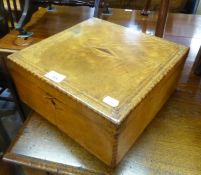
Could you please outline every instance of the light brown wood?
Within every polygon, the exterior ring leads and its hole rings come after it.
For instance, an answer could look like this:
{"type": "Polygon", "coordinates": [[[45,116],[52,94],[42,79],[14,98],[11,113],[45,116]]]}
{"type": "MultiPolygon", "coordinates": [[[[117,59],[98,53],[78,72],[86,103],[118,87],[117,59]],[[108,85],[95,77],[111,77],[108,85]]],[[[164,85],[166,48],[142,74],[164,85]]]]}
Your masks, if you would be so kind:
{"type": "Polygon", "coordinates": [[[47,119],[97,157],[110,166],[116,166],[126,153],[140,134],[166,101],[174,88],[176,81],[186,57],[188,49],[186,47],[157,38],[148,36],[131,31],[126,28],[94,18],[92,18],[67,30],[28,48],[9,56],[8,65],[18,90],[21,99],[33,109],[47,119]],[[45,77],[45,74],[53,70],[67,77],[62,82],[56,83],[45,77]],[[115,106],[105,103],[104,100],[107,96],[117,99],[120,103],[115,106]],[[149,111],[146,117],[141,109],[142,105],[147,107],[143,110],[149,111]],[[155,105],[151,104],[149,98],[151,98],[155,101],[155,105]],[[159,95],[158,92],[163,86],[163,90],[159,95]]]}
{"type": "Polygon", "coordinates": [[[26,166],[60,174],[93,174],[97,175],[102,174],[123,175],[134,174],[154,174],[158,175],[163,174],[180,174],[185,175],[189,174],[194,175],[200,174],[201,170],[200,160],[201,142],[199,136],[201,132],[201,120],[200,122],[201,112],[200,104],[201,102],[200,93],[197,93],[197,99],[192,93],[179,90],[174,93],[156,117],[144,131],[142,135],[116,169],[110,169],[67,136],[36,113],[32,113],[25,124],[14,143],[5,155],[4,160],[26,166]]]}
{"type": "Polygon", "coordinates": [[[32,168],[26,167],[22,167],[23,170],[22,170],[24,174],[25,175],[48,175],[45,171],[37,170],[32,168]]]}

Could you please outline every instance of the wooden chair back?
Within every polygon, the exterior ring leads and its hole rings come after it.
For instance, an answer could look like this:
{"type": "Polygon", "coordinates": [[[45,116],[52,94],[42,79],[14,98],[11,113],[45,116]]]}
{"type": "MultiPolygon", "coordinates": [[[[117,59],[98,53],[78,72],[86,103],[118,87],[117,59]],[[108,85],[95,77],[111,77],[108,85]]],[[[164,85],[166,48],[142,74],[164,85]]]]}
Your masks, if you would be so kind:
{"type": "Polygon", "coordinates": [[[4,32],[2,33],[8,32],[14,28],[16,23],[19,21],[22,12],[23,6],[23,0],[0,0],[0,23],[1,33],[4,32]]]}

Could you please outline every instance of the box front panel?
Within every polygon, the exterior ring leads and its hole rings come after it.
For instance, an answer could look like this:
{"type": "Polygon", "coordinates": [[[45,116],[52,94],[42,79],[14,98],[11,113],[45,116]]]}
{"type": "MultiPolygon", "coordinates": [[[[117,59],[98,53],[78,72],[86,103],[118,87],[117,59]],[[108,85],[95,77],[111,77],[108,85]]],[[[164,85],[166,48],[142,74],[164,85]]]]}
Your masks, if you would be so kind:
{"type": "Polygon", "coordinates": [[[78,102],[70,101],[68,97],[53,88],[48,86],[45,82],[39,79],[11,62],[8,62],[9,67],[19,93],[21,99],[24,102],[34,110],[40,114],[50,122],[56,126],[61,130],[68,135],[73,139],[80,144],[91,153],[110,166],[113,159],[113,146],[115,141],[114,134],[114,126],[109,122],[102,120],[101,116],[97,116],[97,114],[81,105],[78,102]],[[75,110],[74,108],[77,103],[78,110],[75,110]],[[86,114],[84,116],[82,112],[86,114]]]}

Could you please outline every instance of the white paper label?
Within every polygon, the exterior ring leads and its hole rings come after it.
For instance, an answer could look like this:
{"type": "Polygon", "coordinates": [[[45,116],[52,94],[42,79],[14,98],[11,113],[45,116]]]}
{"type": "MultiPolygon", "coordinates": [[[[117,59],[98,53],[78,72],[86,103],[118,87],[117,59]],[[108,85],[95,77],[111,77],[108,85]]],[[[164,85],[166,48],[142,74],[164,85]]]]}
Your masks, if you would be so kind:
{"type": "Polygon", "coordinates": [[[59,73],[54,71],[51,71],[47,73],[46,72],[45,77],[57,83],[59,83],[63,81],[63,80],[67,77],[59,73]]]}
{"type": "Polygon", "coordinates": [[[107,97],[104,97],[103,102],[104,102],[109,105],[113,107],[117,107],[119,105],[119,101],[109,96],[105,96],[107,97]]]}
{"type": "Polygon", "coordinates": [[[125,9],[125,11],[130,12],[134,11],[131,9],[125,9]]]}

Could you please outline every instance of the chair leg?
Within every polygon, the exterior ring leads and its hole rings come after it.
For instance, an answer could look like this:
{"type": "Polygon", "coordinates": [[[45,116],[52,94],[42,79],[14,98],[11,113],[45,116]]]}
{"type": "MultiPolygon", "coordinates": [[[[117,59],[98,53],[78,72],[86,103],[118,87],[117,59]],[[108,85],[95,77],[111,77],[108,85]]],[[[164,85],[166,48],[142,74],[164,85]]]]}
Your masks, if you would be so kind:
{"type": "Polygon", "coordinates": [[[22,15],[19,21],[16,26],[16,30],[18,30],[20,34],[19,33],[19,37],[24,38],[26,38],[32,36],[33,34],[32,32],[28,32],[23,29],[24,25],[28,22],[30,21],[32,14],[39,8],[31,2],[33,1],[31,0],[25,0],[24,3],[22,15]]]}
{"type": "Polygon", "coordinates": [[[200,61],[195,70],[195,74],[199,76],[201,76],[201,58],[200,61]]]}
{"type": "Polygon", "coordinates": [[[110,9],[109,8],[109,4],[108,0],[104,0],[102,4],[103,9],[102,12],[103,15],[111,15],[112,14],[110,9]]]}
{"type": "Polygon", "coordinates": [[[6,130],[2,123],[1,118],[0,119],[0,134],[1,134],[3,138],[5,143],[4,144],[4,149],[6,149],[6,148],[10,143],[10,139],[9,135],[8,135],[6,130]]]}
{"type": "Polygon", "coordinates": [[[95,0],[94,3],[94,9],[95,7],[94,13],[94,17],[98,17],[98,13],[99,9],[100,0],[95,0]]]}
{"type": "Polygon", "coordinates": [[[148,16],[150,12],[149,13],[150,6],[152,1],[150,0],[146,0],[146,3],[142,11],[141,10],[141,15],[146,16],[148,16]]]}
{"type": "Polygon", "coordinates": [[[201,45],[198,52],[198,53],[195,60],[194,67],[195,67],[194,70],[195,74],[199,76],[201,76],[201,45]]]}
{"type": "Polygon", "coordinates": [[[0,26],[1,27],[0,31],[1,31],[3,35],[9,32],[8,18],[6,14],[6,11],[4,7],[4,3],[3,0],[0,0],[0,14],[2,15],[0,15],[3,19],[3,24],[4,25],[0,26]]]}
{"type": "Polygon", "coordinates": [[[165,27],[167,19],[167,16],[169,8],[169,0],[161,0],[161,2],[159,12],[157,23],[156,28],[155,36],[162,37],[163,37],[165,27]]]}

